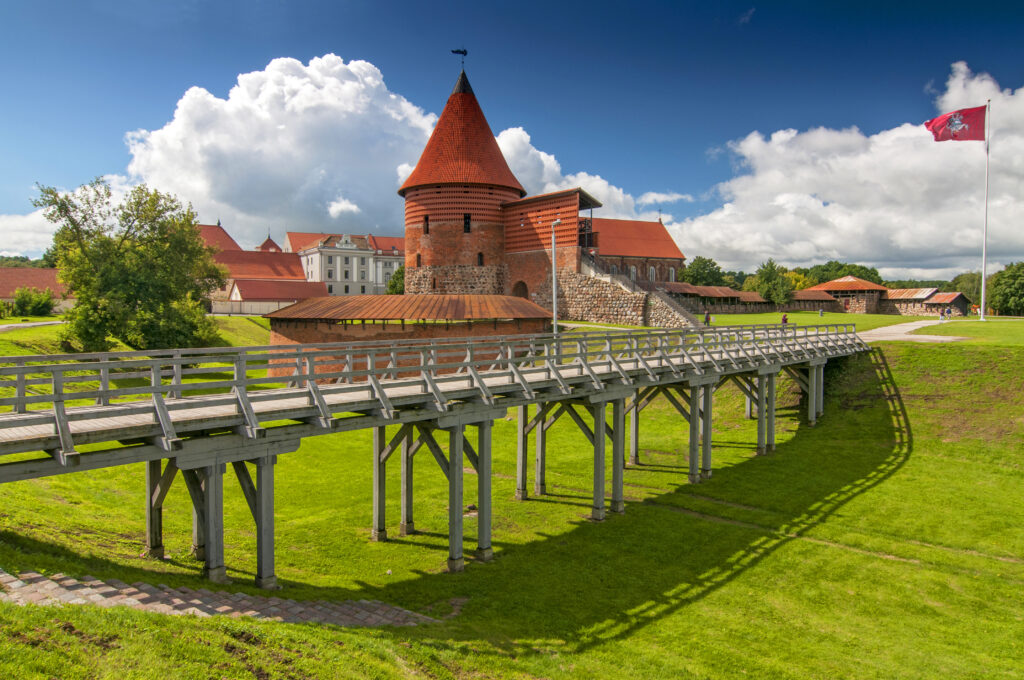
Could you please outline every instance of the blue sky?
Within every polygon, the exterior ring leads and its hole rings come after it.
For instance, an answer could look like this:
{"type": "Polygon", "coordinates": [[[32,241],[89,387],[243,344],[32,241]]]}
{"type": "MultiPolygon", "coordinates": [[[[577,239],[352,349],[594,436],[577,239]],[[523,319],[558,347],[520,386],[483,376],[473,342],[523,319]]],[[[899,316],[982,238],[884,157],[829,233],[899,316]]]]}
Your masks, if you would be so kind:
{"type": "MultiPolygon", "coordinates": [[[[534,162],[538,152],[556,157],[560,175],[539,173],[533,191],[575,180],[591,189],[596,176],[605,181],[611,213],[644,217],[661,207],[687,255],[706,254],[736,266],[749,266],[786,240],[785,223],[761,247],[737,251],[698,236],[728,219],[722,207],[772,197],[744,194],[743,178],[767,172],[764,159],[740,144],[756,130],[769,140],[775,131],[795,129],[797,145],[810,129],[859,130],[859,140],[838,139],[839,150],[814,146],[818,161],[889,131],[933,117],[940,103],[958,101],[950,88],[954,63],[964,62],[968,71],[958,82],[967,93],[987,82],[1010,95],[1024,84],[1024,10],[1009,3],[769,3],[587,3],[179,2],[84,1],[5,3],[0,29],[5,100],[0,109],[0,216],[29,216],[34,182],[71,189],[100,174],[156,184],[160,176],[184,200],[195,203],[204,222],[228,217],[243,240],[253,241],[258,230],[282,235],[285,228],[316,228],[316,215],[322,215],[322,229],[400,233],[401,203],[389,174],[379,197],[363,197],[361,182],[323,164],[359,164],[375,147],[346,147],[351,136],[391,138],[391,131],[323,128],[323,143],[352,151],[340,158],[311,158],[310,163],[331,178],[329,191],[361,208],[330,215],[324,210],[274,214],[247,202],[241,187],[228,192],[173,181],[189,167],[179,157],[177,170],[154,168],[168,160],[154,151],[131,172],[126,132],[166,128],[188,88],[200,87],[224,101],[242,73],[262,72],[274,58],[290,57],[305,65],[326,54],[368,62],[378,69],[386,89],[427,114],[439,114],[460,68],[452,47],[468,48],[466,70],[495,134],[520,127],[527,135],[534,162]],[[688,195],[692,200],[637,204],[647,192],[688,195]],[[614,201],[615,191],[632,199],[614,201]]],[[[942,271],[968,266],[953,249],[939,253],[910,249],[895,259],[876,242],[877,265],[890,269],[942,271]]],[[[821,198],[821,211],[838,203],[849,209],[842,214],[797,217],[828,229],[872,206],[827,195],[827,186],[774,191],[821,198]]],[[[874,253],[820,242],[779,249],[779,259],[794,264],[831,255],[864,260],[874,253]]],[[[218,174],[207,174],[207,182],[238,174],[253,163],[219,150],[218,174]]],[[[981,144],[949,150],[948,157],[972,177],[981,144]]],[[[780,217],[754,214],[747,208],[741,229],[757,229],[758,220],[780,217]]],[[[37,240],[7,246],[10,252],[39,250],[37,240]]],[[[1004,260],[1024,256],[1016,243],[1002,254],[1004,260]]],[[[1020,207],[1014,202],[1000,219],[1012,221],[1020,207]]],[[[1004,187],[1007,197],[1019,192],[1015,179],[1004,187]]],[[[24,219],[18,228],[40,230],[24,219]]],[[[291,194],[292,203],[314,194],[291,194]]],[[[510,160],[517,174],[530,172],[510,160]]],[[[188,125],[203,125],[199,114],[188,125]]],[[[201,143],[191,153],[204,155],[201,143]]]]}

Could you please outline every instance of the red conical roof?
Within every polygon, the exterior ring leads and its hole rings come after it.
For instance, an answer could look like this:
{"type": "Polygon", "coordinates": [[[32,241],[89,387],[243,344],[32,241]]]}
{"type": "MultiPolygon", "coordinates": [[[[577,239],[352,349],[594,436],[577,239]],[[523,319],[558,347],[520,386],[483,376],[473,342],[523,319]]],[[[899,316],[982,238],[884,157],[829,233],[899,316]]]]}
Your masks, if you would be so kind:
{"type": "Polygon", "coordinates": [[[399,190],[403,197],[408,189],[424,185],[455,183],[499,186],[516,189],[523,197],[526,193],[509,168],[463,71],[414,170],[399,190]]]}

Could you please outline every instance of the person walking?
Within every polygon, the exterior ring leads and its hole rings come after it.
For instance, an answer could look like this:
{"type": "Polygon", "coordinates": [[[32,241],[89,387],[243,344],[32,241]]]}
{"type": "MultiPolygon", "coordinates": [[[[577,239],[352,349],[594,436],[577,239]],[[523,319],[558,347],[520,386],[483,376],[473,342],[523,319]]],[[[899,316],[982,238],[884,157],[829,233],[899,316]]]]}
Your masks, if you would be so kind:
{"type": "Polygon", "coordinates": [[[711,315],[709,310],[705,310],[704,321],[704,325],[709,327],[711,324],[711,315]]]}
{"type": "Polygon", "coordinates": [[[783,324],[787,324],[788,322],[788,315],[785,313],[783,313],[781,323],[783,324]]]}

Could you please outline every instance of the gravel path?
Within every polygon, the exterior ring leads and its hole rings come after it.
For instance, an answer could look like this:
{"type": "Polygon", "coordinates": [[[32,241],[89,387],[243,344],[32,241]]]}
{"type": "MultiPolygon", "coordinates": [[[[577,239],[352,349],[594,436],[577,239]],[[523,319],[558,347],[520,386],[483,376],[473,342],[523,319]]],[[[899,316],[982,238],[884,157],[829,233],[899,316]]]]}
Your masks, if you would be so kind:
{"type": "Polygon", "coordinates": [[[947,343],[970,339],[966,337],[938,335],[915,334],[911,332],[924,327],[946,323],[938,320],[925,320],[887,326],[865,331],[858,332],[859,337],[867,342],[886,341],[907,341],[927,343],[947,343]]]}

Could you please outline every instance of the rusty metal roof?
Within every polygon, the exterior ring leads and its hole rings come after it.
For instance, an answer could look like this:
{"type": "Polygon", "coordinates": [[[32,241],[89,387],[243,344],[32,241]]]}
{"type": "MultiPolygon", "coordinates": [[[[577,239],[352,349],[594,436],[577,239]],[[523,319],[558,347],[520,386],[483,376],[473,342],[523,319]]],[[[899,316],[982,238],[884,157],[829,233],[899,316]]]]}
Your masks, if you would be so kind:
{"type": "Polygon", "coordinates": [[[927,299],[938,291],[938,288],[930,288],[889,289],[882,295],[883,299],[896,300],[923,300],[927,299]]]}
{"type": "Polygon", "coordinates": [[[739,300],[744,303],[762,303],[767,301],[756,291],[738,291],[739,300]]]}
{"type": "Polygon", "coordinates": [[[884,286],[853,276],[845,276],[840,278],[808,288],[807,290],[846,291],[884,291],[889,290],[884,286]]]}
{"type": "Polygon", "coordinates": [[[360,295],[356,296],[310,298],[265,315],[269,318],[303,320],[425,320],[529,319],[551,319],[551,312],[524,298],[495,295],[360,295]]]}
{"type": "Polygon", "coordinates": [[[792,301],[817,301],[836,302],[835,298],[827,292],[823,290],[806,289],[802,290],[796,290],[792,292],[792,301]]]}
{"type": "Polygon", "coordinates": [[[962,292],[944,292],[942,293],[937,293],[928,299],[926,300],[926,304],[949,304],[955,301],[959,297],[966,297],[962,292]]]}

